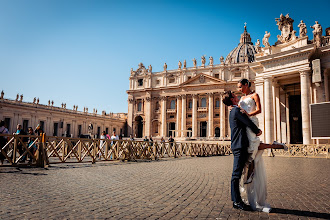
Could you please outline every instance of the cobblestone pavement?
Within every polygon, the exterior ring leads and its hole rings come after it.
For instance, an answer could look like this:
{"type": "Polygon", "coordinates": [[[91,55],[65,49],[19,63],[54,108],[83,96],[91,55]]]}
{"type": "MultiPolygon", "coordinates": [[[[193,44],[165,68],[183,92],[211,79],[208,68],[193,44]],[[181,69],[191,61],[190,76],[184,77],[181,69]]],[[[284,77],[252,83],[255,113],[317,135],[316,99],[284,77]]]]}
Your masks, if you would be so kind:
{"type": "Polygon", "coordinates": [[[35,168],[22,168],[0,167],[1,196],[0,207],[0,219],[187,219],[191,218],[202,219],[308,219],[314,218],[330,219],[330,193],[329,176],[330,160],[324,159],[290,158],[278,157],[272,158],[264,157],[268,179],[268,201],[274,209],[272,213],[238,211],[232,208],[232,203],[230,199],[230,181],[233,158],[232,156],[221,156],[217,157],[191,157],[176,159],[163,159],[159,161],[143,162],[99,162],[95,164],[61,164],[53,165],[47,169],[35,168]]]}

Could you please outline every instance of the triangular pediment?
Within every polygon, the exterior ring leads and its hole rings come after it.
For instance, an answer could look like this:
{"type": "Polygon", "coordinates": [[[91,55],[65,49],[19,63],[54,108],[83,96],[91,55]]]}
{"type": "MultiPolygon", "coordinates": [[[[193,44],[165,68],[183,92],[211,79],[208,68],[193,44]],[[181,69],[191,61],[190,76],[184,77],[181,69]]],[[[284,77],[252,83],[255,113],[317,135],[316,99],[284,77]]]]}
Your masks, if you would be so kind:
{"type": "Polygon", "coordinates": [[[214,85],[223,84],[226,82],[222,80],[205,74],[203,73],[199,73],[201,74],[198,74],[194,77],[181,84],[180,86],[187,86],[204,85],[214,85]]]}

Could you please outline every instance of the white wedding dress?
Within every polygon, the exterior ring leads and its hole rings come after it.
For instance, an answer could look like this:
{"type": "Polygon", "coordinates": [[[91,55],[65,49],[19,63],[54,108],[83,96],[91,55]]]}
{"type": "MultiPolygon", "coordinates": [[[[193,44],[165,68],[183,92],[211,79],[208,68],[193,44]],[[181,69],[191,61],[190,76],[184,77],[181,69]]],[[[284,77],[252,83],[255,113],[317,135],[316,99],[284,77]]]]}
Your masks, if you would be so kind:
{"type": "MultiPolygon", "coordinates": [[[[266,201],[267,196],[266,175],[264,164],[262,156],[264,150],[257,150],[260,144],[260,140],[251,129],[248,128],[246,129],[249,142],[248,152],[250,153],[250,160],[254,160],[254,174],[253,181],[248,184],[241,184],[241,191],[246,192],[249,203],[252,209],[265,212],[270,212],[271,209],[269,204],[266,201]]],[[[256,110],[256,104],[254,100],[249,96],[239,102],[239,106],[249,113],[256,110]]],[[[249,117],[257,127],[259,125],[258,120],[256,116],[249,117]]],[[[246,180],[247,170],[246,168],[245,170],[242,183],[246,180]]]]}

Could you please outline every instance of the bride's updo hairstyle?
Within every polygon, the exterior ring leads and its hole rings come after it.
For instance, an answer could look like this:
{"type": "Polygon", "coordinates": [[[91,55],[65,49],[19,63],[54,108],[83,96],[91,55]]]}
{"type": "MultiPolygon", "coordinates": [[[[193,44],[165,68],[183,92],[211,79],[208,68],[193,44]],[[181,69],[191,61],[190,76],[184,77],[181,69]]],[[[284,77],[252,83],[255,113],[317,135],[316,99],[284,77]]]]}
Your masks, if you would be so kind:
{"type": "Polygon", "coordinates": [[[239,84],[240,83],[243,85],[248,85],[248,87],[251,87],[251,83],[248,79],[242,78],[244,79],[239,80],[239,84]]]}
{"type": "Polygon", "coordinates": [[[231,91],[229,90],[230,91],[226,91],[223,96],[222,102],[227,106],[231,106],[233,104],[231,98],[234,98],[231,91]]]}

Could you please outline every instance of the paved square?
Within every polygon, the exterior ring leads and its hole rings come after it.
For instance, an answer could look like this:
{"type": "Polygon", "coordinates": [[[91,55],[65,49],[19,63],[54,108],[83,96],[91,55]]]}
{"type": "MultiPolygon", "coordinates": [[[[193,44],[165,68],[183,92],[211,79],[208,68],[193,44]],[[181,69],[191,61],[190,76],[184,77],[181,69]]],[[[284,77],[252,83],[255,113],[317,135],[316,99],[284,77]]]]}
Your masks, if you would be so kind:
{"type": "Polygon", "coordinates": [[[268,179],[268,201],[273,208],[273,213],[249,212],[240,211],[233,209],[230,199],[230,181],[233,158],[232,156],[219,156],[217,157],[191,157],[175,159],[163,159],[158,161],[144,162],[99,162],[93,165],[88,163],[76,164],[61,164],[53,165],[47,170],[39,168],[20,168],[0,167],[1,190],[0,211],[0,219],[146,219],[187,219],[191,218],[204,219],[307,219],[315,218],[330,219],[330,196],[329,176],[330,160],[324,159],[290,158],[278,157],[272,158],[264,157],[268,179]]]}

